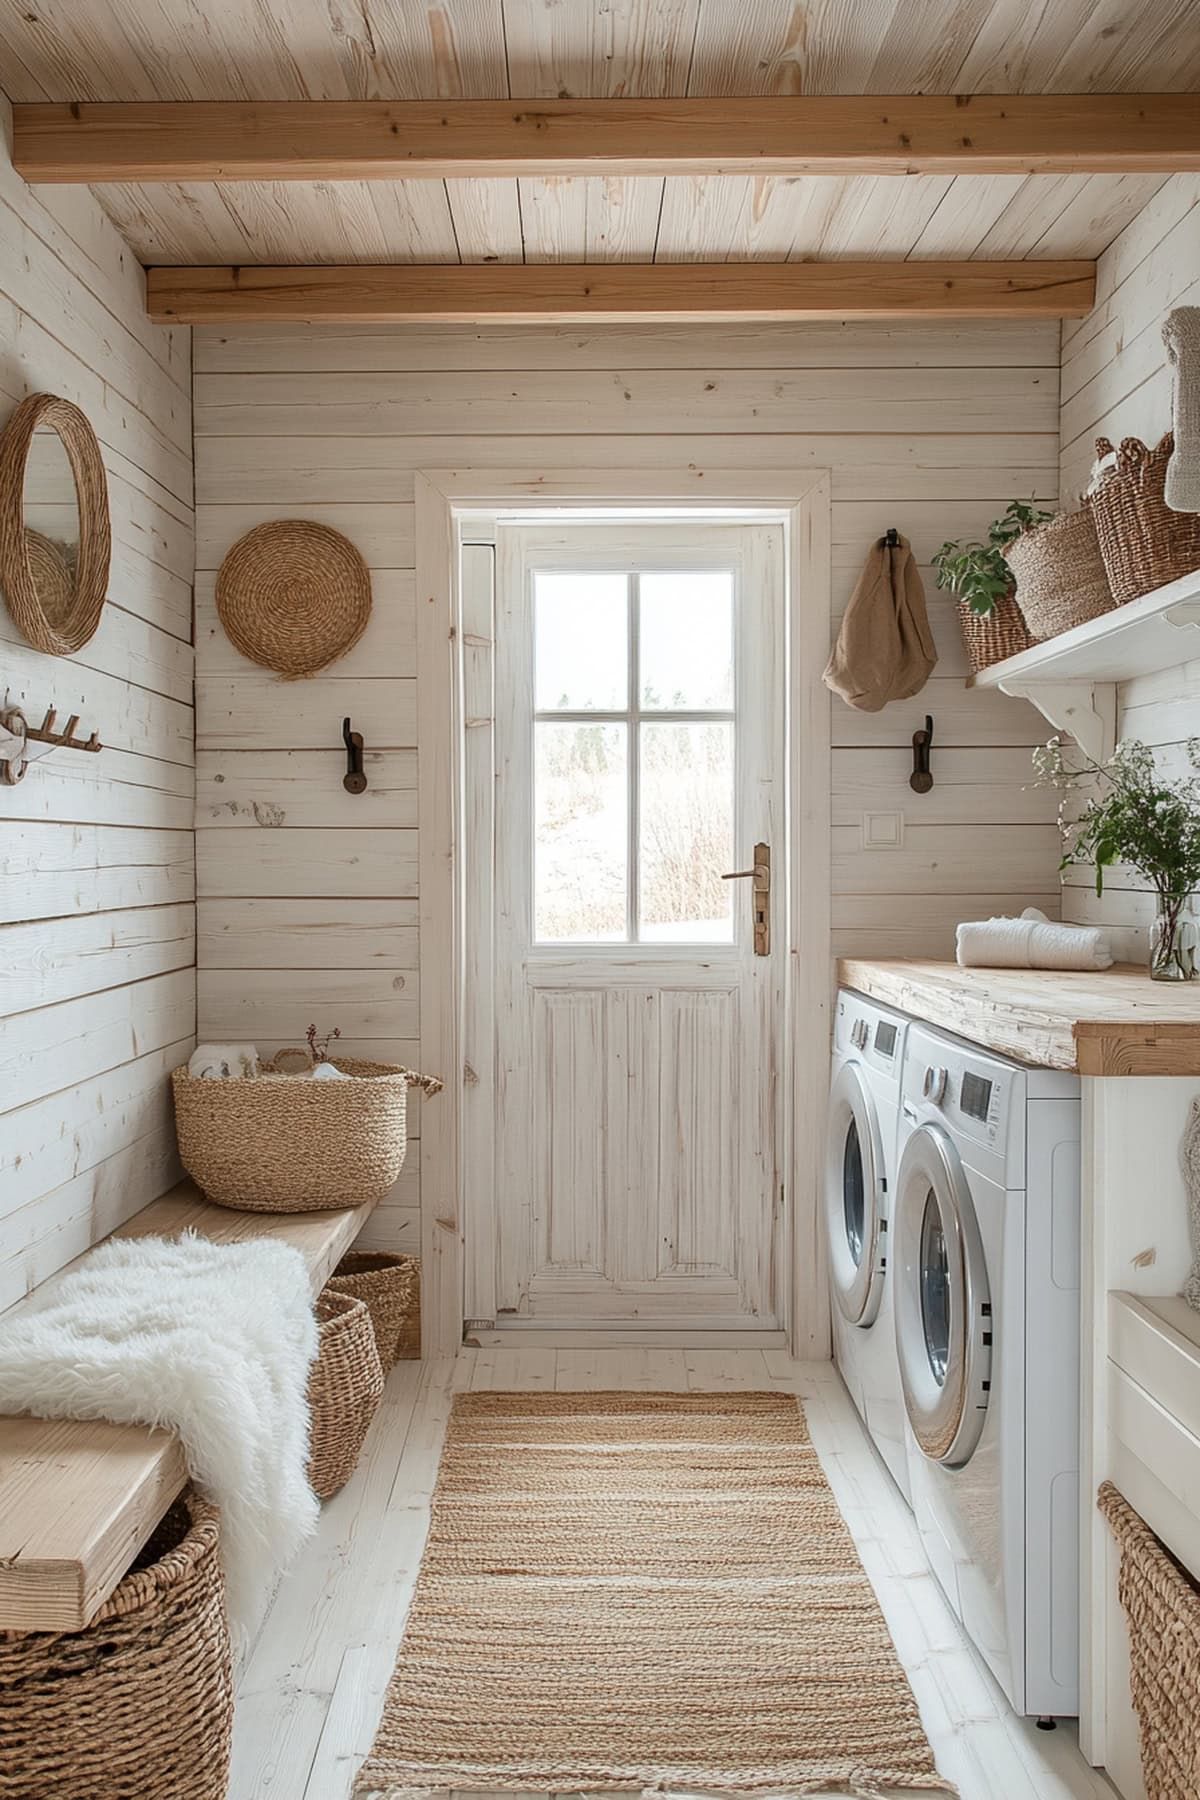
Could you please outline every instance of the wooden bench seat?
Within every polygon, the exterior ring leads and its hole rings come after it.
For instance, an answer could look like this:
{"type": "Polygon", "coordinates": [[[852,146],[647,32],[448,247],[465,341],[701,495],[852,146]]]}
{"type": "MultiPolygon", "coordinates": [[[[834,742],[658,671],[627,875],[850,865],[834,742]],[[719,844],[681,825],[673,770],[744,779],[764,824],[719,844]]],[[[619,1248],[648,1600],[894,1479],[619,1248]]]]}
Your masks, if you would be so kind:
{"type": "MultiPolygon", "coordinates": [[[[171,1433],[108,1423],[39,1420],[24,1416],[0,1418],[0,1629],[71,1630],[85,1626],[116,1585],[187,1476],[181,1446],[171,1433]]],[[[151,1204],[112,1235],[124,1238],[153,1235],[174,1236],[191,1227],[215,1243],[230,1244],[265,1235],[296,1246],[307,1258],[315,1294],[368,1219],[373,1206],[290,1215],[246,1213],[208,1204],[193,1183],[184,1182],[151,1204]]]]}

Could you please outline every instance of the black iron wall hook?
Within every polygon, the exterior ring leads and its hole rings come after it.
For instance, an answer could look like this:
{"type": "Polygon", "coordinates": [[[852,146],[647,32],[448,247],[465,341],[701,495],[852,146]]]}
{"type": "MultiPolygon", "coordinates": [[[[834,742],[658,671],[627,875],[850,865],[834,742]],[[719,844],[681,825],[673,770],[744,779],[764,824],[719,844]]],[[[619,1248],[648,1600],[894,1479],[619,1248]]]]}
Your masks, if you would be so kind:
{"type": "Polygon", "coordinates": [[[913,757],[913,770],[910,776],[910,786],[916,793],[927,793],[935,783],[930,767],[933,736],[933,717],[926,714],[925,729],[914,732],[912,737],[913,757]]]}
{"type": "Polygon", "coordinates": [[[366,790],[368,784],[363,764],[363,738],[361,732],[351,731],[351,718],[345,717],[343,724],[343,736],[347,757],[347,771],[343,779],[343,784],[348,793],[359,794],[366,790]]]}

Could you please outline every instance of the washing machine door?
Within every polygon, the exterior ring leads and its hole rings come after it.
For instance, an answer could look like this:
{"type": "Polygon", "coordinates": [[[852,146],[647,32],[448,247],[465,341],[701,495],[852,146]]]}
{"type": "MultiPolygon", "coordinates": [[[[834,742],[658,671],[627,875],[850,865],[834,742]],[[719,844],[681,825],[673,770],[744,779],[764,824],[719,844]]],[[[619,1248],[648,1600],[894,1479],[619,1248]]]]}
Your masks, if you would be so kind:
{"type": "Polygon", "coordinates": [[[842,1063],[834,1078],[830,1096],[825,1185],[826,1222],[832,1294],[842,1314],[850,1324],[866,1328],[874,1323],[882,1297],[886,1262],[884,1165],[877,1112],[861,1065],[850,1061],[842,1063]]]}
{"type": "Polygon", "coordinates": [[[985,1255],[968,1180],[951,1138],[938,1124],[929,1121],[916,1127],[905,1144],[897,1176],[893,1258],[894,1300],[898,1358],[908,1418],[918,1446],[929,1459],[952,1467],[967,1463],[982,1434],[989,1398],[991,1372],[992,1316],[985,1255]]]}

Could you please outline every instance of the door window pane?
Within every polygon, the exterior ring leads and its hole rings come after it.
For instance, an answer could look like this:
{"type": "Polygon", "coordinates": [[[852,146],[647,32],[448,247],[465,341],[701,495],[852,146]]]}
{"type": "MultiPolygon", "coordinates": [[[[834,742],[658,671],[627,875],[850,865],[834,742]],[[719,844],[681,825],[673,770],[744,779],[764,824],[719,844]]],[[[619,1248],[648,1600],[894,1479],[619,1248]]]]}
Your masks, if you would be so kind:
{"type": "Polygon", "coordinates": [[[644,723],[640,728],[640,937],[653,942],[729,942],[733,936],[733,885],[720,877],[733,867],[733,725],[728,721],[678,723],[644,723]]]}
{"type": "Polygon", "coordinates": [[[939,1387],[945,1386],[949,1363],[951,1320],[951,1282],[949,1256],[937,1199],[931,1188],[927,1194],[920,1239],[920,1289],[921,1311],[927,1357],[932,1374],[939,1387]]]}
{"type": "Polygon", "coordinates": [[[729,709],[733,704],[733,578],[729,570],[703,571],[643,571],[640,580],[640,653],[642,706],[650,711],[729,709]]]}
{"type": "Polygon", "coordinates": [[[624,573],[596,572],[536,572],[534,579],[535,711],[624,711],[628,704],[628,586],[624,573]]]}
{"type": "Polygon", "coordinates": [[[843,1154],[843,1202],[844,1224],[847,1245],[856,1269],[861,1265],[865,1238],[865,1177],[861,1144],[856,1121],[851,1119],[848,1126],[843,1154]]]}
{"type": "Polygon", "coordinates": [[[535,867],[534,935],[537,942],[606,942],[626,940],[627,932],[627,725],[539,722],[535,726],[534,856],[535,867]]]}

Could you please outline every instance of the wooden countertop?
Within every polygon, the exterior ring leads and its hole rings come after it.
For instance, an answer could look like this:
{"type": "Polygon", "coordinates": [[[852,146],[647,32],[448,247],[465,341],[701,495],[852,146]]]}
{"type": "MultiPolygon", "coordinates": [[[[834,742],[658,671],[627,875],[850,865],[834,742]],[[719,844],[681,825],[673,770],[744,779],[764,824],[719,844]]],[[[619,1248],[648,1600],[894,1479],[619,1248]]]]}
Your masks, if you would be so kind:
{"type": "Polygon", "coordinates": [[[842,959],[837,966],[840,984],[1021,1062],[1094,1076],[1200,1076],[1200,982],[1176,985],[1154,982],[1139,965],[1117,965],[1101,973],[1007,969],[964,969],[953,963],[910,960],[842,959]]]}

